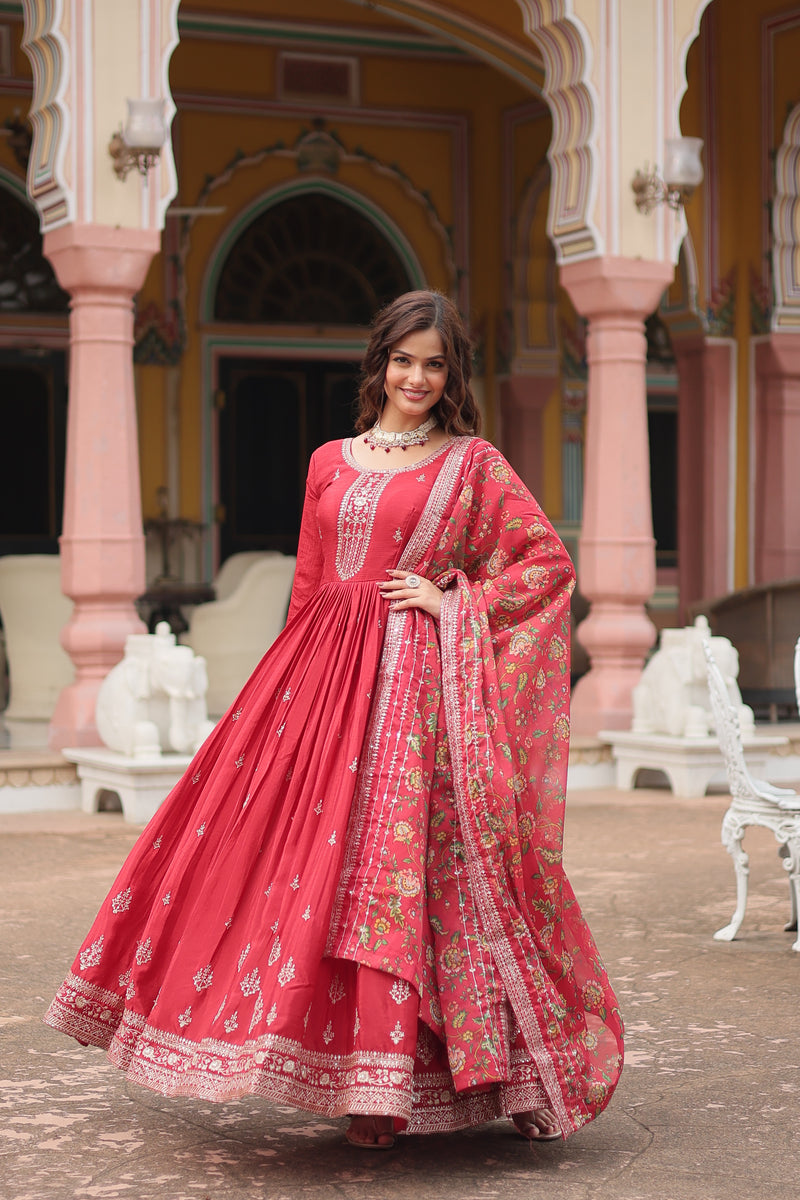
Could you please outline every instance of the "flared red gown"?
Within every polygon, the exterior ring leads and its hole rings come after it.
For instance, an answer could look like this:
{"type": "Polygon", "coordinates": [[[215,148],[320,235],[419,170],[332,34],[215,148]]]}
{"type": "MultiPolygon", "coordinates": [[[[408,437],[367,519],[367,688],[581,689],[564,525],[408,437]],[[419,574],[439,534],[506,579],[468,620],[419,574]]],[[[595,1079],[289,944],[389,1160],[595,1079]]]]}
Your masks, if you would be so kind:
{"type": "Polygon", "coordinates": [[[614,995],[560,863],[567,725],[569,560],[538,507],[497,451],[478,438],[460,438],[408,468],[365,470],[354,460],[349,441],[328,443],[311,460],[290,617],[284,629],[132,850],[44,1019],[79,1040],[103,1047],[133,1081],[162,1093],[225,1100],[252,1093],[322,1114],[391,1113],[412,1132],[456,1129],[505,1113],[549,1106],[566,1134],[597,1114],[609,1100],[621,1068],[621,1025],[614,995]],[[393,567],[424,572],[444,589],[441,625],[419,610],[392,612],[376,586],[393,567]]]}

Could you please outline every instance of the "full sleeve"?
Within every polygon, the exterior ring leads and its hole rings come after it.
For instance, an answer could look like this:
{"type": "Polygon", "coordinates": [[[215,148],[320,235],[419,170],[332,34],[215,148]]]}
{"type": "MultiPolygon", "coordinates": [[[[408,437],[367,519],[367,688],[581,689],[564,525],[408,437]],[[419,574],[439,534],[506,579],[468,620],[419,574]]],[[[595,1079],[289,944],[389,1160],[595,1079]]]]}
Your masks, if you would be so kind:
{"type": "Polygon", "coordinates": [[[307,478],[305,496],[297,556],[297,563],[287,621],[290,622],[318,589],[322,578],[323,566],[322,544],[317,512],[319,492],[316,457],[316,452],[311,459],[307,478]]]}

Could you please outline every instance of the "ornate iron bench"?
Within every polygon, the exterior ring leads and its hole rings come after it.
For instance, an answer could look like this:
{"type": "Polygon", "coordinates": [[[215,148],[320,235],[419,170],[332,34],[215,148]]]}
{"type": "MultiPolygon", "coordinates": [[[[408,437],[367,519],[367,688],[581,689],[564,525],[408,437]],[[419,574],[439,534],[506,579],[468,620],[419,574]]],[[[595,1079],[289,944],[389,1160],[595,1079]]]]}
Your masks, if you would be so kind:
{"type": "MultiPolygon", "coordinates": [[[[747,900],[749,859],[741,844],[746,828],[755,825],[771,830],[779,844],[783,864],[789,875],[792,918],[785,929],[796,930],[800,904],[800,795],[792,789],[780,788],[752,777],[745,761],[738,716],[729,700],[722,675],[713,657],[710,643],[706,638],[704,648],[711,705],[732,799],[722,823],[722,841],[733,860],[737,886],[737,904],[732,920],[714,934],[716,940],[732,941],[743,922],[747,900]]],[[[795,649],[795,679],[800,693],[800,638],[795,649]]],[[[800,953],[800,936],[791,948],[800,953]]]]}

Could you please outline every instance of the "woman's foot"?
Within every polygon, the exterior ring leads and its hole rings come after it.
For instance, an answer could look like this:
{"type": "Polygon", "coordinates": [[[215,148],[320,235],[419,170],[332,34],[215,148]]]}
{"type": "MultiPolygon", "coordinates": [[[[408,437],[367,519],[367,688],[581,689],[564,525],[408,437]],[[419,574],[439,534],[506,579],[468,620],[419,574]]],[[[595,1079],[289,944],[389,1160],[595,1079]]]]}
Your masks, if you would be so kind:
{"type": "Polygon", "coordinates": [[[528,1141],[554,1141],[562,1138],[562,1133],[551,1110],[547,1109],[537,1109],[521,1113],[512,1114],[511,1118],[519,1134],[528,1141]]]}
{"type": "Polygon", "coordinates": [[[351,1118],[350,1124],[345,1134],[346,1139],[350,1144],[364,1149],[377,1150],[389,1150],[395,1145],[394,1120],[392,1116],[372,1115],[356,1115],[351,1118]]]}

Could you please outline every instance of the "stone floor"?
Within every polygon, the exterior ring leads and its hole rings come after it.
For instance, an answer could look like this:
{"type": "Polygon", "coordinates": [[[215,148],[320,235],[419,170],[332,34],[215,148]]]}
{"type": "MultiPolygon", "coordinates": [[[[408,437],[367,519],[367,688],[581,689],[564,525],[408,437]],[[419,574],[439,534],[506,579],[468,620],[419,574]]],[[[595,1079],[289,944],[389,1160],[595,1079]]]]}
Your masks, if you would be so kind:
{"type": "Polygon", "coordinates": [[[341,1124],[254,1100],[216,1107],[203,1102],[170,1101],[128,1085],[99,1051],[82,1049],[41,1024],[41,1017],[136,832],[116,814],[46,813],[0,817],[0,1154],[0,1196],[5,1200],[245,1200],[523,1200],[795,1200],[800,1182],[797,1129],[800,1118],[800,955],[790,950],[787,882],[770,835],[751,829],[745,843],[751,854],[751,898],[740,938],[731,945],[712,941],[712,932],[730,919],[734,903],[733,871],[718,837],[726,796],[680,801],[666,791],[576,792],[570,796],[566,836],[568,869],[615,982],[627,1021],[627,1068],[606,1114],[567,1142],[530,1148],[501,1121],[460,1135],[402,1138],[389,1154],[366,1154],[344,1144],[341,1124]]]}

